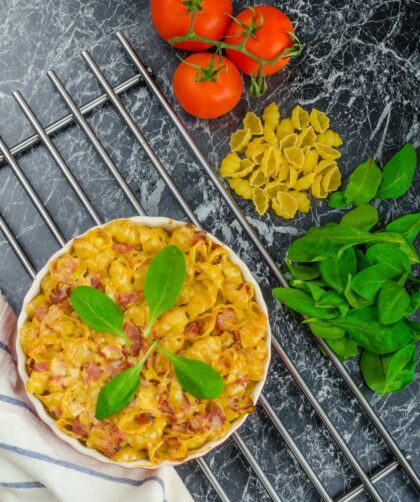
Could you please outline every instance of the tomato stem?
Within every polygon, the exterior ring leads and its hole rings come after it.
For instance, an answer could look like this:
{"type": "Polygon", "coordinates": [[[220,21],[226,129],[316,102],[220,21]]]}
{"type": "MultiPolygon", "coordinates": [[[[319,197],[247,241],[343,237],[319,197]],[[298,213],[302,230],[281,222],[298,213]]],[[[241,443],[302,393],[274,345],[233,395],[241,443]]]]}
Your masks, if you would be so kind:
{"type": "Polygon", "coordinates": [[[195,77],[195,81],[198,83],[207,82],[216,82],[218,75],[222,69],[226,68],[226,65],[222,65],[221,55],[217,52],[213,54],[207,67],[202,67],[193,63],[189,62],[178,56],[181,61],[189,66],[198,70],[195,77]],[[218,53],[220,60],[220,65],[216,69],[215,57],[218,53]]]}
{"type": "Polygon", "coordinates": [[[191,13],[193,13],[193,15],[198,11],[202,12],[203,11],[202,2],[204,0],[184,0],[182,1],[183,5],[187,8],[187,15],[191,13]]]}

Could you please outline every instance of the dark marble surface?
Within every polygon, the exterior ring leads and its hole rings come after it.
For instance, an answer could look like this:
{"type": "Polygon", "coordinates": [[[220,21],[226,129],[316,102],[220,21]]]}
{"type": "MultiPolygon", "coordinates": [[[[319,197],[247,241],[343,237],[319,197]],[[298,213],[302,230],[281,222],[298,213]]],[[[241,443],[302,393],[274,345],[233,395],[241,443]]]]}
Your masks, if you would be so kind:
{"type": "MultiPolygon", "coordinates": [[[[285,116],[295,104],[325,110],[345,141],[340,166],[346,175],[370,154],[383,163],[406,141],[419,146],[419,47],[420,3],[415,0],[354,0],[289,0],[277,3],[289,14],[305,47],[302,57],[270,80],[268,95],[258,101],[246,95],[232,114],[214,122],[203,122],[181,115],[210,160],[216,164],[227,151],[229,134],[239,127],[244,112],[250,108],[259,112],[271,99],[278,102],[285,116]]],[[[45,125],[67,112],[44,73],[53,67],[80,105],[98,94],[99,88],[80,57],[80,52],[88,48],[114,84],[134,73],[113,34],[122,29],[154,73],[172,102],[170,82],[177,61],[173,51],[159,39],[150,23],[147,0],[1,0],[0,5],[0,134],[10,147],[33,132],[10,94],[19,88],[45,125]]],[[[137,87],[122,98],[205,227],[234,248],[249,265],[264,288],[271,312],[274,335],[278,337],[367,472],[373,471],[391,459],[390,452],[341,381],[330,362],[321,356],[315,342],[290,314],[270,299],[269,289],[275,284],[262,260],[200,167],[195,163],[178,134],[144,87],[137,87]]],[[[265,391],[267,397],[332,495],[336,495],[359,482],[278,358],[274,356],[265,391]]],[[[89,120],[149,214],[185,219],[181,209],[112,107],[103,106],[89,120]]],[[[316,493],[260,407],[241,429],[241,435],[284,501],[319,500],[316,493]]],[[[104,219],[133,214],[131,207],[80,130],[74,126],[53,140],[104,219]]],[[[93,223],[45,149],[40,146],[19,158],[20,164],[67,238],[87,230],[93,223]]],[[[41,266],[58,247],[8,167],[0,167],[0,211],[37,268],[41,266]]],[[[420,471],[419,379],[402,393],[379,398],[364,387],[354,360],[347,367],[403,450],[412,454],[414,466],[420,471]]],[[[265,501],[269,498],[232,440],[206,457],[232,501],[265,501]]],[[[248,203],[239,203],[275,257],[281,262],[291,241],[309,226],[340,217],[340,211],[328,211],[325,202],[314,203],[311,213],[288,223],[271,216],[259,218],[248,203]]],[[[16,310],[31,281],[0,233],[0,287],[16,310]]],[[[377,485],[385,501],[416,501],[416,495],[402,472],[398,470],[377,485]]],[[[177,469],[198,502],[218,500],[196,463],[189,463],[177,469]]],[[[383,221],[420,208],[420,173],[405,199],[380,204],[383,221]]]]}

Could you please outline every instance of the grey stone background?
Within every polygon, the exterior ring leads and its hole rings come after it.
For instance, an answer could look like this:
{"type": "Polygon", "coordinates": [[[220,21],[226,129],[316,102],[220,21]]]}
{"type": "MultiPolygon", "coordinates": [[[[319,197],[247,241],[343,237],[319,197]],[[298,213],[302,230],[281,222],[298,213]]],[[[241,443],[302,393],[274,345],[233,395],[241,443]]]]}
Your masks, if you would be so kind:
{"type": "MultiPolygon", "coordinates": [[[[123,30],[187,124],[195,139],[215,166],[227,152],[229,135],[238,128],[247,109],[260,112],[268,102],[277,101],[285,117],[296,104],[323,109],[331,118],[332,127],[344,138],[340,166],[346,177],[357,164],[373,155],[382,164],[407,141],[419,148],[419,47],[420,3],[414,0],[353,0],[300,0],[269,3],[280,6],[291,18],[304,45],[303,55],[270,80],[268,94],[258,101],[246,94],[232,114],[208,123],[186,116],[175,103],[171,91],[171,80],[177,61],[174,51],[160,40],[150,23],[148,0],[1,0],[0,5],[0,134],[10,147],[33,132],[10,94],[19,88],[45,126],[68,112],[44,73],[53,67],[79,105],[101,93],[79,53],[88,49],[114,85],[135,73],[113,35],[118,30],[123,30]]],[[[248,264],[263,287],[270,308],[273,333],[280,340],[367,472],[371,472],[391,460],[390,452],[306,330],[290,314],[272,301],[269,289],[275,285],[269,271],[206,175],[193,159],[179,135],[145,87],[139,85],[122,98],[204,226],[235,249],[248,264]]],[[[331,494],[337,495],[357,484],[358,480],[276,355],[274,356],[264,392],[331,494]]],[[[107,104],[88,118],[148,213],[186,219],[184,214],[115,111],[107,104]]],[[[316,492],[294,460],[260,406],[241,430],[241,435],[284,501],[319,500],[316,492]]],[[[131,207],[80,130],[74,126],[53,139],[71,169],[105,220],[134,214],[131,207]]],[[[39,146],[17,159],[67,238],[83,232],[93,223],[44,147],[39,146]]],[[[58,247],[9,168],[0,165],[0,212],[38,269],[58,247]]],[[[419,380],[399,394],[378,398],[363,385],[355,360],[348,363],[349,370],[403,450],[412,455],[414,465],[420,471],[419,380]]],[[[292,240],[312,225],[340,218],[339,210],[328,210],[325,201],[315,202],[310,213],[287,223],[271,215],[258,217],[249,203],[238,201],[276,260],[281,263],[292,240]]],[[[265,501],[270,499],[231,439],[206,458],[232,501],[265,501]]],[[[0,288],[18,311],[31,281],[0,232],[0,288]]],[[[405,475],[398,470],[377,485],[385,501],[418,500],[405,475]]],[[[420,174],[404,199],[379,204],[383,222],[420,208],[420,174]]],[[[177,469],[198,502],[218,499],[194,462],[177,469]]],[[[243,2],[234,2],[237,11],[243,2]]]]}

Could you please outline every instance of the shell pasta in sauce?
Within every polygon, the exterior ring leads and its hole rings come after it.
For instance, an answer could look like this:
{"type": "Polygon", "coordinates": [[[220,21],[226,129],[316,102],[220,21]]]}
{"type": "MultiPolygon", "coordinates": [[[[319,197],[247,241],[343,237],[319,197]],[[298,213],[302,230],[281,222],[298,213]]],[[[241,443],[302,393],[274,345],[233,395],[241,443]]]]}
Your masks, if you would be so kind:
{"type": "Polygon", "coordinates": [[[26,356],[27,391],[40,400],[61,431],[115,461],[128,462],[145,459],[156,465],[165,460],[182,461],[203,445],[227,434],[234,421],[253,411],[255,385],[264,379],[267,363],[267,318],[256,300],[253,285],[244,279],[241,269],[231,260],[228,250],[214,242],[206,233],[186,224],[169,230],[158,227],[143,226],[130,220],[116,220],[103,227],[93,229],[74,241],[72,247],[50,265],[49,271],[42,280],[40,293],[27,305],[27,319],[19,333],[20,344],[26,356]],[[210,364],[223,378],[225,387],[221,396],[211,401],[194,397],[183,390],[176,379],[170,361],[157,351],[151,354],[142,369],[140,386],[134,398],[125,409],[104,420],[95,419],[95,408],[100,389],[120,372],[137,363],[156,339],[160,345],[173,353],[210,364]],[[144,296],[144,281],[151,260],[158,252],[170,244],[176,244],[186,256],[187,275],[176,305],[157,319],[149,336],[141,336],[150,316],[144,296]],[[131,345],[110,334],[96,332],[81,321],[70,305],[69,296],[73,289],[82,285],[88,285],[103,291],[118,304],[125,314],[124,332],[132,341],[131,345]]]}

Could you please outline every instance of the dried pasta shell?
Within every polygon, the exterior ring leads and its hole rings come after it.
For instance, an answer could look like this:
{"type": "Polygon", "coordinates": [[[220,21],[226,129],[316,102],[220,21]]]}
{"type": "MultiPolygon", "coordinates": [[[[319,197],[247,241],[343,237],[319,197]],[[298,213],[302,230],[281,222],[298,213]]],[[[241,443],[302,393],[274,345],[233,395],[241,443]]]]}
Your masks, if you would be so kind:
{"type": "Polygon", "coordinates": [[[324,144],[333,147],[337,147],[342,145],[342,140],[338,133],[337,133],[330,129],[329,129],[323,133],[318,134],[316,141],[318,143],[324,144]]]}
{"type": "Polygon", "coordinates": [[[305,158],[303,151],[299,148],[295,146],[291,146],[293,147],[285,148],[284,151],[284,155],[286,159],[289,164],[299,170],[302,169],[304,164],[305,158]]]}
{"type": "Polygon", "coordinates": [[[328,192],[323,188],[321,183],[322,177],[321,175],[315,177],[314,181],[311,188],[311,192],[314,197],[319,199],[326,198],[328,194],[328,192]]]}
{"type": "Polygon", "coordinates": [[[285,219],[292,219],[295,215],[298,209],[298,204],[296,198],[292,196],[287,192],[278,192],[276,199],[272,201],[272,206],[274,210],[277,214],[285,219]]]}
{"type": "Polygon", "coordinates": [[[321,187],[327,192],[331,192],[337,190],[341,184],[341,174],[339,170],[337,165],[335,165],[326,172],[322,178],[321,187]]]}
{"type": "Polygon", "coordinates": [[[310,126],[304,128],[299,135],[296,144],[302,148],[306,147],[310,147],[314,146],[317,137],[312,127],[310,126]]]}
{"type": "Polygon", "coordinates": [[[322,173],[323,174],[324,174],[323,171],[325,171],[332,167],[336,166],[337,165],[334,160],[330,159],[326,160],[321,160],[316,166],[314,170],[315,174],[318,175],[322,173]]]}
{"type": "Polygon", "coordinates": [[[275,175],[277,171],[277,161],[274,152],[273,148],[268,148],[270,149],[267,149],[263,156],[261,163],[261,167],[264,174],[268,177],[275,175]]]}
{"type": "Polygon", "coordinates": [[[321,158],[326,159],[336,159],[340,157],[341,157],[341,153],[337,150],[327,145],[320,143],[315,143],[315,148],[316,150],[319,154],[321,158]]]}
{"type": "Polygon", "coordinates": [[[310,121],[313,128],[316,132],[321,133],[326,131],[329,127],[329,118],[322,112],[314,108],[311,112],[310,115],[310,121]]]}
{"type": "Polygon", "coordinates": [[[266,213],[269,207],[269,199],[265,192],[259,187],[257,186],[253,188],[253,200],[257,211],[259,215],[262,215],[266,213]]]}
{"type": "Polygon", "coordinates": [[[293,188],[297,191],[306,190],[310,189],[311,186],[315,178],[315,174],[314,173],[310,173],[298,179],[293,188]]]}
{"type": "Polygon", "coordinates": [[[304,213],[308,213],[310,208],[310,202],[309,198],[306,193],[302,192],[294,191],[289,191],[288,193],[296,199],[298,206],[299,211],[303,212],[304,213]]]}
{"type": "Polygon", "coordinates": [[[282,119],[276,129],[276,134],[279,141],[283,138],[289,134],[292,134],[294,131],[294,127],[290,118],[285,118],[287,119],[282,119]]]}
{"type": "Polygon", "coordinates": [[[303,172],[305,175],[310,173],[313,172],[318,163],[319,154],[315,151],[317,150],[311,150],[305,155],[305,159],[303,168],[303,172]]]}
{"type": "Polygon", "coordinates": [[[288,190],[288,187],[286,183],[284,183],[280,182],[276,180],[271,182],[270,182],[265,185],[265,190],[270,199],[274,199],[279,191],[283,192],[288,190]]]}
{"type": "Polygon", "coordinates": [[[265,174],[262,168],[259,168],[252,174],[249,180],[251,186],[255,187],[256,186],[262,186],[264,185],[269,181],[269,177],[265,175],[265,174]]]}
{"type": "Polygon", "coordinates": [[[262,143],[264,138],[254,138],[247,146],[245,154],[247,158],[257,163],[260,163],[263,155],[265,151],[269,148],[269,145],[262,143]]]}
{"type": "Polygon", "coordinates": [[[289,171],[288,184],[289,188],[294,188],[297,182],[298,178],[298,170],[291,166],[289,166],[289,171]]]}
{"type": "Polygon", "coordinates": [[[229,145],[233,153],[234,152],[239,152],[245,149],[249,142],[252,136],[250,129],[240,129],[232,134],[229,145]]]}
{"type": "Polygon", "coordinates": [[[270,126],[266,125],[264,125],[263,132],[265,142],[274,147],[278,147],[278,141],[276,135],[274,131],[270,126]]]}
{"type": "Polygon", "coordinates": [[[296,129],[301,130],[309,125],[309,116],[308,112],[298,105],[293,110],[291,115],[291,119],[292,123],[295,128],[296,129]]]}
{"type": "Polygon", "coordinates": [[[274,130],[276,129],[279,123],[280,119],[280,112],[278,106],[274,103],[270,103],[264,110],[262,117],[263,117],[264,124],[270,127],[274,130]]]}
{"type": "Polygon", "coordinates": [[[289,134],[280,140],[279,144],[281,149],[287,148],[297,145],[298,135],[294,133],[291,134],[289,134]]]}
{"type": "Polygon", "coordinates": [[[263,134],[263,127],[260,119],[257,115],[252,112],[247,112],[245,116],[243,121],[244,129],[248,129],[250,130],[252,135],[259,135],[263,134]]]}
{"type": "Polygon", "coordinates": [[[241,178],[245,177],[253,171],[256,165],[256,164],[248,159],[241,159],[240,162],[240,167],[237,171],[230,175],[231,178],[241,178]]]}
{"type": "Polygon", "coordinates": [[[285,181],[288,177],[290,168],[287,162],[283,160],[283,161],[280,167],[279,167],[276,179],[278,182],[285,181]]]}
{"type": "Polygon", "coordinates": [[[236,172],[241,166],[241,160],[239,156],[235,153],[230,153],[226,155],[226,156],[222,161],[220,169],[220,172],[223,177],[227,177],[232,176],[232,174],[236,172]]]}
{"type": "Polygon", "coordinates": [[[245,180],[241,178],[235,178],[237,179],[233,179],[229,180],[229,183],[232,189],[242,198],[247,200],[252,199],[253,193],[252,189],[248,180],[245,180]]]}

